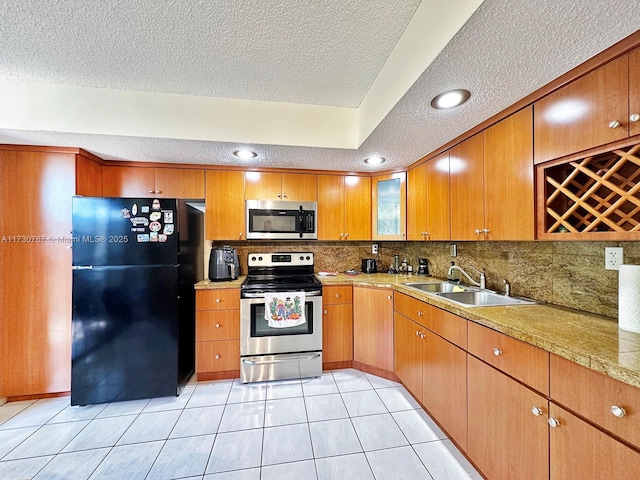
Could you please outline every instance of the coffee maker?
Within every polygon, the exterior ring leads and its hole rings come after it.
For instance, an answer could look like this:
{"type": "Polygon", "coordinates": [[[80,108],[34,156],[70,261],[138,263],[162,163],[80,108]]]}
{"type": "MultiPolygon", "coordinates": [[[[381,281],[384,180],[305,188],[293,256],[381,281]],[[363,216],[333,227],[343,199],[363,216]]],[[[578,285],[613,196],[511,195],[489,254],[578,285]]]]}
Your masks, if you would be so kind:
{"type": "Polygon", "coordinates": [[[418,267],[417,274],[420,275],[430,276],[430,275],[428,267],[428,262],[427,258],[418,258],[418,267]]]}
{"type": "Polygon", "coordinates": [[[221,246],[223,247],[212,248],[210,256],[209,267],[209,279],[213,281],[235,280],[240,274],[240,266],[237,252],[228,245],[221,246]]]}

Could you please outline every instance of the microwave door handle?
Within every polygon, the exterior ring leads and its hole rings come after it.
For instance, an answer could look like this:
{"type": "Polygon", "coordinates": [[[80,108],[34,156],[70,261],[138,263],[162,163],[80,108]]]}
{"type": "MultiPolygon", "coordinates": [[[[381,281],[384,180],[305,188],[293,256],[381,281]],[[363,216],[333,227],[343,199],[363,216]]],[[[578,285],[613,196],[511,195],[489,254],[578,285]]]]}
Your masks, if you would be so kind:
{"type": "Polygon", "coordinates": [[[300,214],[299,215],[299,237],[302,238],[303,238],[304,221],[304,214],[303,207],[301,204],[299,207],[300,214]]]}

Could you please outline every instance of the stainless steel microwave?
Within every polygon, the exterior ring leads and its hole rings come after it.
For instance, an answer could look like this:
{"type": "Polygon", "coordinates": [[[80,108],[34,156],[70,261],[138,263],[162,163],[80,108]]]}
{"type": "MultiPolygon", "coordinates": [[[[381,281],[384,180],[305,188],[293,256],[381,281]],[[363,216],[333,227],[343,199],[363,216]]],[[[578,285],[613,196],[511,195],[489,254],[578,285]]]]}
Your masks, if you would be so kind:
{"type": "Polygon", "coordinates": [[[253,240],[291,239],[306,240],[317,240],[317,202],[272,201],[252,200],[246,200],[246,239],[253,240]]]}

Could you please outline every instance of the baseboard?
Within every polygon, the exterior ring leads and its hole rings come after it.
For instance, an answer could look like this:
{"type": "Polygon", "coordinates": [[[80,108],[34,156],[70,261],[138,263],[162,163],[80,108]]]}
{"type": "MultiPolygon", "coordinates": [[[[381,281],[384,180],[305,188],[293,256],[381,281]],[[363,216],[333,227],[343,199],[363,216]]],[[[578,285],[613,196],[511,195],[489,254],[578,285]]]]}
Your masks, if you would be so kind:
{"type": "Polygon", "coordinates": [[[225,371],[215,372],[207,372],[197,373],[197,381],[207,381],[214,380],[231,379],[240,378],[240,369],[236,370],[225,371]]]}

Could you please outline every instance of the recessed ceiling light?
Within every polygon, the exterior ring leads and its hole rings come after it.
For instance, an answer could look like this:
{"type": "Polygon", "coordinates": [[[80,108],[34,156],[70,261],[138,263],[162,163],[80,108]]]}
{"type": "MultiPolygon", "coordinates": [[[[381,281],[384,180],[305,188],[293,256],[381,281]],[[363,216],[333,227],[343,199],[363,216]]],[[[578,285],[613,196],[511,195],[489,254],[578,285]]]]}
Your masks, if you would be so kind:
{"type": "Polygon", "coordinates": [[[460,105],[464,103],[469,99],[471,94],[468,90],[461,89],[457,89],[446,92],[440,94],[433,98],[431,102],[431,107],[438,109],[446,109],[455,107],[460,105]]]}
{"type": "Polygon", "coordinates": [[[368,158],[364,160],[365,163],[371,165],[378,165],[383,163],[387,160],[386,159],[381,157],[375,156],[368,158]]]}
{"type": "Polygon", "coordinates": [[[257,153],[247,149],[241,149],[233,152],[233,155],[241,159],[245,160],[257,157],[257,153]]]}

